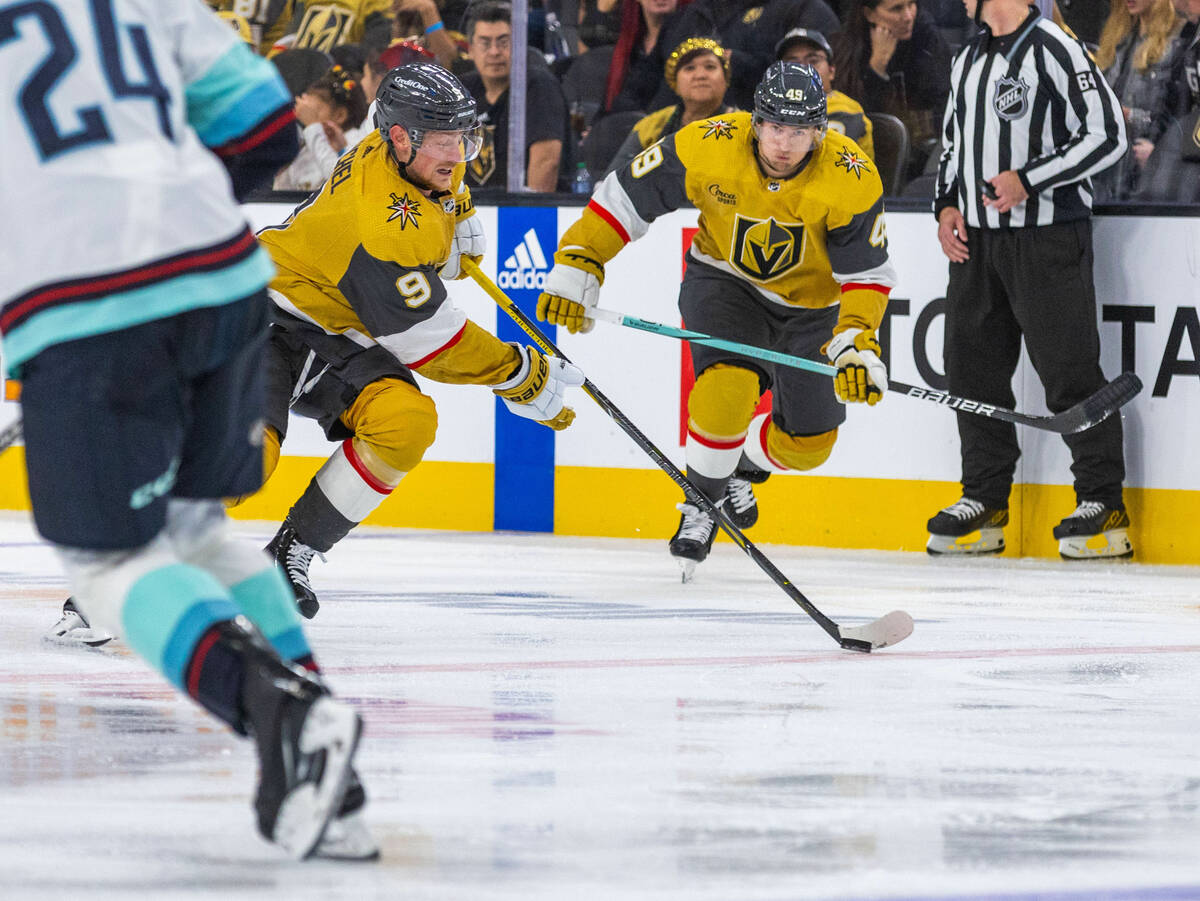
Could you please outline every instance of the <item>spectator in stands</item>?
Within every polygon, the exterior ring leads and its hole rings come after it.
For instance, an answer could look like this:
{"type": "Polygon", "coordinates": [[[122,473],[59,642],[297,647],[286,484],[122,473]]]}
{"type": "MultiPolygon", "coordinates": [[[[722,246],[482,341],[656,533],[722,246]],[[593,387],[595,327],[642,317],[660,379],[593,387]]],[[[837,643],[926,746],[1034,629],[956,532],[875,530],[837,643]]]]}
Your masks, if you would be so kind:
{"type": "Polygon", "coordinates": [[[1097,0],[1059,0],[1058,6],[1063,20],[1077,38],[1093,48],[1097,45],[1106,14],[1103,4],[1097,0]]]}
{"type": "Polygon", "coordinates": [[[783,61],[797,62],[811,66],[820,77],[826,94],[828,129],[842,133],[854,141],[874,160],[874,148],[871,122],[858,102],[842,92],[833,89],[836,70],[832,63],[833,52],[828,41],[820,32],[797,27],[788,32],[776,46],[776,58],[783,61]]]}
{"type": "Polygon", "coordinates": [[[328,53],[336,46],[346,43],[363,43],[380,49],[387,46],[391,39],[393,0],[322,0],[318,3],[295,2],[296,11],[290,32],[277,40],[271,52],[292,48],[312,48],[328,53]]]}
{"type": "MultiPolygon", "coordinates": [[[[511,8],[507,3],[485,2],[473,7],[467,33],[469,55],[477,70],[462,77],[462,82],[475,98],[485,130],[484,145],[477,158],[468,163],[467,180],[471,186],[505,188],[507,179],[508,117],[508,92],[511,72],[512,46],[511,8]]],[[[529,66],[527,70],[526,111],[526,186],[534,192],[554,192],[558,186],[560,169],[568,127],[566,105],[558,82],[545,66],[529,66]]],[[[517,190],[517,186],[509,185],[508,190],[517,190]]]]}
{"type": "Polygon", "coordinates": [[[929,14],[918,9],[916,0],[852,0],[844,27],[835,45],[836,73],[834,87],[860,102],[867,113],[887,113],[899,117],[908,129],[912,150],[909,174],[919,174],[934,144],[950,86],[950,48],[929,14]]]}
{"type": "MultiPolygon", "coordinates": [[[[715,36],[730,53],[731,77],[727,102],[738,109],[752,109],[755,88],[769,65],[774,61],[774,48],[779,39],[793,28],[806,28],[830,36],[836,34],[840,27],[837,17],[825,0],[693,0],[666,29],[666,47],[674,47],[689,36],[715,36]]],[[[651,109],[669,103],[670,97],[664,85],[659,95],[664,100],[651,109]]]]}
{"type": "Polygon", "coordinates": [[[597,47],[615,45],[621,37],[621,26],[622,0],[584,0],[579,3],[578,51],[580,55],[588,49],[597,47]]]}
{"type": "MultiPolygon", "coordinates": [[[[663,84],[663,74],[667,55],[679,42],[669,45],[663,44],[665,27],[677,17],[678,0],[621,0],[619,37],[614,48],[606,85],[604,109],[608,112],[641,111],[658,108],[653,104],[663,84]]],[[[657,106],[669,105],[673,99],[666,99],[657,106]]]]}
{"type": "Polygon", "coordinates": [[[1147,163],[1136,199],[1157,202],[1169,201],[1200,204],[1200,27],[1200,0],[1175,0],[1175,8],[1187,19],[1179,38],[1180,51],[1169,75],[1165,108],[1152,126],[1151,134],[1156,146],[1147,163]]]}
{"type": "Polygon", "coordinates": [[[1174,59],[1183,49],[1176,40],[1182,22],[1169,0],[1111,0],[1110,15],[1105,23],[1095,61],[1121,103],[1131,147],[1119,164],[1106,172],[1096,185],[1098,199],[1127,199],[1135,191],[1141,172],[1154,148],[1151,136],[1154,124],[1165,107],[1170,74],[1174,59]]]}
{"type": "Polygon", "coordinates": [[[395,24],[392,30],[393,39],[419,38],[419,43],[427,49],[444,68],[452,69],[459,58],[459,50],[451,32],[447,30],[439,4],[433,0],[394,0],[393,5],[395,24]]]}
{"type": "Polygon", "coordinates": [[[732,110],[723,103],[728,86],[729,70],[728,55],[723,47],[712,38],[688,38],[672,51],[665,66],[665,80],[679,98],[679,102],[650,114],[637,122],[609,166],[608,173],[627,164],[638,154],[661,138],[693,122],[732,110]]]}
{"type": "Polygon", "coordinates": [[[361,139],[371,128],[371,124],[365,121],[368,105],[359,80],[336,65],[320,80],[314,83],[295,100],[295,116],[302,130],[300,152],[294,161],[276,176],[274,186],[276,190],[316,190],[332,172],[342,150],[361,139]]]}

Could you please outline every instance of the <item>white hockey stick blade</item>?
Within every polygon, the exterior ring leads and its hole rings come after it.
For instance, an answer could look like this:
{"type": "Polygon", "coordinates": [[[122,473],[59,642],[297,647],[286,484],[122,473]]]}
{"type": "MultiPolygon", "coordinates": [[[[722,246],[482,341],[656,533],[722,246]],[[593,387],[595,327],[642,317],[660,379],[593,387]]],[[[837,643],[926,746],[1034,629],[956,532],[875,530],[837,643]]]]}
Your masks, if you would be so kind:
{"type": "Polygon", "coordinates": [[[861,626],[852,627],[840,626],[839,632],[843,642],[847,640],[864,644],[863,650],[874,650],[894,645],[911,635],[914,629],[913,619],[905,611],[895,610],[874,621],[861,626]]]}

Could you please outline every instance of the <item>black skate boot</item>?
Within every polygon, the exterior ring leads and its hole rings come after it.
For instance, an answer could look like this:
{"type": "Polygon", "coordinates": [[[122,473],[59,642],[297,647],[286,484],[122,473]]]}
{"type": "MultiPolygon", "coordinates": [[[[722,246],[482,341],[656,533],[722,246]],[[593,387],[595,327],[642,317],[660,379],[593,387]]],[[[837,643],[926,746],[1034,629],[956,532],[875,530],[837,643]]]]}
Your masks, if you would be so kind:
{"type": "Polygon", "coordinates": [[[324,560],[324,555],[299,540],[295,529],[289,520],[285,519],[278,531],[265,549],[283,569],[295,597],[299,611],[305,619],[312,619],[319,609],[320,604],[309,582],[308,569],[314,554],[324,560]]]}
{"type": "Polygon", "coordinates": [[[66,644],[81,644],[93,647],[99,647],[111,641],[115,637],[103,630],[92,628],[88,621],[76,607],[73,597],[69,597],[63,604],[61,619],[45,634],[46,640],[66,644]]]}
{"type": "Polygon", "coordinates": [[[690,503],[680,503],[675,506],[682,513],[680,524],[669,544],[670,553],[679,563],[683,582],[690,582],[697,564],[704,561],[709,553],[718,527],[714,519],[700,508],[690,503]]]}
{"type": "Polygon", "coordinates": [[[932,555],[975,555],[1002,552],[1005,546],[1003,528],[1008,522],[1008,510],[988,508],[980,501],[964,497],[941,511],[928,521],[927,528],[930,536],[927,545],[927,552],[932,555]]]}
{"type": "Polygon", "coordinates": [[[727,484],[725,496],[726,510],[733,523],[740,529],[748,529],[756,524],[758,517],[758,506],[752,485],[764,483],[770,476],[769,472],[756,469],[738,468],[727,484]]]}
{"type": "MultiPolygon", "coordinates": [[[[334,700],[319,681],[301,668],[283,662],[243,616],[221,625],[221,639],[243,657],[244,674],[240,697],[241,723],[256,741],[259,759],[259,782],[254,802],[260,833],[298,859],[308,858],[319,848],[332,820],[340,816],[354,778],[351,764],[363,728],[359,716],[349,707],[334,700]]],[[[358,808],[366,800],[359,785],[358,808]]]]}
{"type": "Polygon", "coordinates": [[[1099,501],[1081,501],[1075,510],[1060,522],[1053,530],[1053,535],[1059,542],[1060,555],[1066,559],[1128,558],[1132,556],[1133,550],[1127,531],[1131,521],[1125,509],[1112,508],[1099,501]]]}

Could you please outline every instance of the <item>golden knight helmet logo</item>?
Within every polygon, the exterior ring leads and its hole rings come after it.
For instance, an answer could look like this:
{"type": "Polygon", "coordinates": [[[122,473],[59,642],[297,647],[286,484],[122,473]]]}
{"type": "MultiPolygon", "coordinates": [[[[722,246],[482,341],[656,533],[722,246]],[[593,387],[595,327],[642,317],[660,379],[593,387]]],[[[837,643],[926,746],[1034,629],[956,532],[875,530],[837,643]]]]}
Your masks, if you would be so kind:
{"type": "Polygon", "coordinates": [[[764,220],[748,218],[738,214],[735,222],[730,262],[737,268],[755,280],[765,282],[780,277],[800,263],[804,255],[804,225],[800,223],[780,223],[771,218],[764,220]]]}

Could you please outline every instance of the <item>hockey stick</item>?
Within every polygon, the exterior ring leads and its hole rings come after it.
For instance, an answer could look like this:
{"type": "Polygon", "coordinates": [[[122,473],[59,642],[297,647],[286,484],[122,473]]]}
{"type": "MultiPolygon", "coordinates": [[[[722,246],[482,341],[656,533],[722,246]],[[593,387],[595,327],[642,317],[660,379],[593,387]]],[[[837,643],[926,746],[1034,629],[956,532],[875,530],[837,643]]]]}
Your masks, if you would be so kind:
{"type": "MultiPolygon", "coordinates": [[[[689,481],[686,477],[588,378],[582,388],[604,411],[684,492],[689,502],[699,507],[717,522],[735,543],[798,605],[823,629],[845,649],[865,652],[895,644],[907,637],[913,631],[913,621],[907,613],[897,610],[862,626],[840,627],[813,605],[773,563],[738,529],[721,506],[717,506],[689,481]]],[[[535,323],[469,258],[464,256],[462,260],[463,269],[518,325],[544,352],[571,362],[541,331],[535,323]]]]}
{"type": "Polygon", "coordinates": [[[0,455],[22,437],[22,419],[17,419],[7,427],[0,431],[0,455]]]}
{"type": "MultiPolygon", "coordinates": [[[[1091,395],[1068,409],[1052,416],[1029,415],[949,394],[945,392],[904,383],[889,377],[889,389],[903,396],[929,401],[952,409],[1062,434],[1081,432],[1099,423],[1135,397],[1143,387],[1139,378],[1134,372],[1124,372],[1091,395]]],[[[615,311],[593,308],[586,313],[591,318],[661,335],[677,338],[833,377],[837,371],[833,366],[804,358],[634,317],[615,311]]]]}

